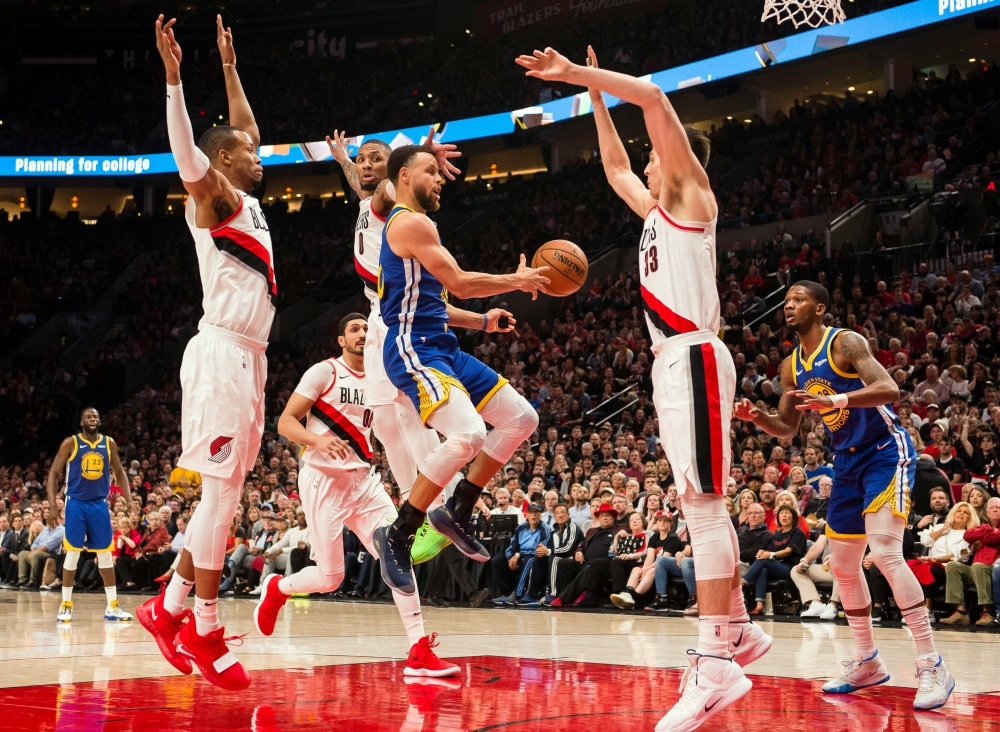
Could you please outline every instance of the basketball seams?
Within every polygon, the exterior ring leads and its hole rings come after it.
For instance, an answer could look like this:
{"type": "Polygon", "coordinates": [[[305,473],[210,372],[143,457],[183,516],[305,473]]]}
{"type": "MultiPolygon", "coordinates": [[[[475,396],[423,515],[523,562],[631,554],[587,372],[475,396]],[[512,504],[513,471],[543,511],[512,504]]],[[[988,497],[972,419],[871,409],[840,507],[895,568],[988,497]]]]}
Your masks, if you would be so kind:
{"type": "MultiPolygon", "coordinates": [[[[563,263],[558,261],[553,261],[547,256],[550,252],[541,252],[541,260],[547,265],[557,270],[567,279],[578,285],[582,286],[585,280],[585,275],[579,281],[568,272],[562,268],[563,263]]],[[[587,265],[574,255],[563,251],[558,252],[563,256],[575,260],[579,267],[583,270],[588,270],[587,265]]]]}

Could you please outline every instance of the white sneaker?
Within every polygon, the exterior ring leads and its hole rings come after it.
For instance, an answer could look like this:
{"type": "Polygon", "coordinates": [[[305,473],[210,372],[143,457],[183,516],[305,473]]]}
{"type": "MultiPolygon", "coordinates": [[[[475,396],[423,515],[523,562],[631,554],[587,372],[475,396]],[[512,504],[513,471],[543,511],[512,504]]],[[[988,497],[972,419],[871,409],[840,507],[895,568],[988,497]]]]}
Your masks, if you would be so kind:
{"type": "Polygon", "coordinates": [[[104,617],[106,621],[130,622],[134,619],[133,615],[124,611],[118,606],[118,602],[114,601],[106,606],[104,617]]]}
{"type": "Polygon", "coordinates": [[[765,633],[761,627],[751,622],[729,622],[729,651],[734,654],[734,662],[742,668],[744,668],[767,653],[770,649],[773,642],[771,637],[765,633]]]}
{"type": "Polygon", "coordinates": [[[681,695],[675,705],[656,725],[655,732],[689,732],[697,728],[710,718],[747,694],[752,687],[752,683],[737,664],[727,659],[702,655],[690,649],[688,653],[690,666],[685,672],[680,685],[681,695]]]}
{"type": "Polygon", "coordinates": [[[856,657],[849,661],[843,661],[844,671],[840,677],[830,681],[822,686],[822,691],[826,693],[847,694],[867,687],[885,683],[891,678],[876,650],[869,658],[865,659],[856,657]]]}
{"type": "Polygon", "coordinates": [[[73,607],[72,601],[64,601],[61,605],[60,610],[57,616],[57,623],[70,623],[72,619],[73,607]]]}
{"type": "Polygon", "coordinates": [[[635,605],[635,601],[627,590],[620,593],[611,595],[610,599],[615,606],[624,609],[632,609],[635,605]]]}
{"type": "Polygon", "coordinates": [[[263,584],[261,584],[249,592],[249,595],[255,596],[259,596],[261,593],[263,588],[263,584]]]}
{"type": "Polygon", "coordinates": [[[930,710],[939,708],[945,705],[955,687],[955,681],[945,666],[943,660],[938,654],[936,659],[930,656],[922,656],[917,658],[915,675],[918,680],[918,688],[913,705],[916,710],[930,710]]]}
{"type": "Polygon", "coordinates": [[[800,614],[800,618],[808,618],[819,617],[826,611],[828,606],[820,602],[812,602],[809,607],[800,614]]]}
{"type": "Polygon", "coordinates": [[[832,603],[831,603],[825,607],[825,608],[819,616],[819,620],[826,620],[833,621],[837,620],[840,612],[840,609],[832,603]]]}

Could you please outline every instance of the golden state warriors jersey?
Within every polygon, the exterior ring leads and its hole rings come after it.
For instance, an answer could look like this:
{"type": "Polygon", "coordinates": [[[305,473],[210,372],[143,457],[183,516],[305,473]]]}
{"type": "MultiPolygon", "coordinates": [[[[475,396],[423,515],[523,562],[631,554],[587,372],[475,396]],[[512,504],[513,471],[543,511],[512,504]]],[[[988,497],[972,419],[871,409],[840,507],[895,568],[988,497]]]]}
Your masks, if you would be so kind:
{"type": "MultiPolygon", "coordinates": [[[[854,448],[859,449],[893,436],[901,429],[897,416],[889,404],[871,408],[844,407],[820,410],[822,421],[830,436],[833,450],[838,453],[854,448]]],[[[808,356],[803,354],[801,344],[791,353],[794,387],[819,395],[830,395],[855,391],[865,386],[859,374],[841,371],[834,363],[832,345],[836,335],[843,329],[827,328],[821,341],[815,352],[808,356]]]]}
{"type": "Polygon", "coordinates": [[[104,435],[100,435],[96,442],[91,443],[78,434],[73,436],[74,446],[67,464],[67,497],[84,501],[97,500],[108,496],[111,482],[110,461],[108,438],[104,435]]]}

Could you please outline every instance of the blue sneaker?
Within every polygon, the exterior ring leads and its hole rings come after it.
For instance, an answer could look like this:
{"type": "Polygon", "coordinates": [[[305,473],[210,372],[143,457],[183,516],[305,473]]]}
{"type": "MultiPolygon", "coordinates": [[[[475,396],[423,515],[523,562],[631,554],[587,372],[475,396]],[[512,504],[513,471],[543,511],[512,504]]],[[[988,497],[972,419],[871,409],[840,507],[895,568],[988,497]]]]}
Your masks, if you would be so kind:
{"type": "Polygon", "coordinates": [[[848,694],[867,687],[883,684],[890,680],[890,676],[877,651],[867,658],[855,657],[848,661],[843,661],[844,671],[840,677],[830,681],[822,686],[822,691],[826,693],[843,694],[848,694]]]}
{"type": "Polygon", "coordinates": [[[529,596],[525,596],[518,599],[516,604],[520,607],[539,607],[541,603],[541,599],[537,598],[533,598],[529,596]]]}
{"type": "Polygon", "coordinates": [[[492,599],[492,604],[499,606],[508,605],[514,605],[516,601],[515,595],[511,594],[510,595],[504,596],[502,595],[492,599]]]}
{"type": "Polygon", "coordinates": [[[427,513],[426,518],[433,529],[449,539],[466,556],[478,562],[487,562],[490,558],[489,553],[476,537],[474,531],[474,522],[471,516],[461,519],[455,516],[453,512],[453,498],[449,498],[445,504],[427,513]]]}
{"type": "Polygon", "coordinates": [[[550,606],[554,599],[555,601],[556,596],[551,594],[546,594],[540,602],[540,605],[546,607],[550,606]]]}
{"type": "Polygon", "coordinates": [[[381,576],[387,585],[401,594],[409,596],[414,594],[415,588],[410,558],[413,536],[406,537],[393,530],[393,526],[389,525],[376,529],[372,536],[372,542],[380,561],[381,576]]]}

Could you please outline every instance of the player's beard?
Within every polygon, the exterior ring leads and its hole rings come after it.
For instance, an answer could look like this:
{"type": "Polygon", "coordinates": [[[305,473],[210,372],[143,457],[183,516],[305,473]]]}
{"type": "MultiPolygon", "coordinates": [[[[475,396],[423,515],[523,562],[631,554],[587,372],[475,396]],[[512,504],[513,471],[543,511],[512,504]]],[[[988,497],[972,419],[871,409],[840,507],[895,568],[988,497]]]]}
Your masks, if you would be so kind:
{"type": "Polygon", "coordinates": [[[353,346],[346,346],[345,349],[347,352],[357,356],[362,356],[364,352],[364,344],[353,346]]]}
{"type": "Polygon", "coordinates": [[[440,206],[439,200],[435,198],[432,192],[434,188],[429,188],[425,190],[414,188],[413,191],[414,196],[422,209],[427,212],[439,210],[440,206]]]}
{"type": "Polygon", "coordinates": [[[374,192],[377,188],[380,182],[378,181],[371,183],[360,183],[361,190],[368,192],[374,192]]]}

